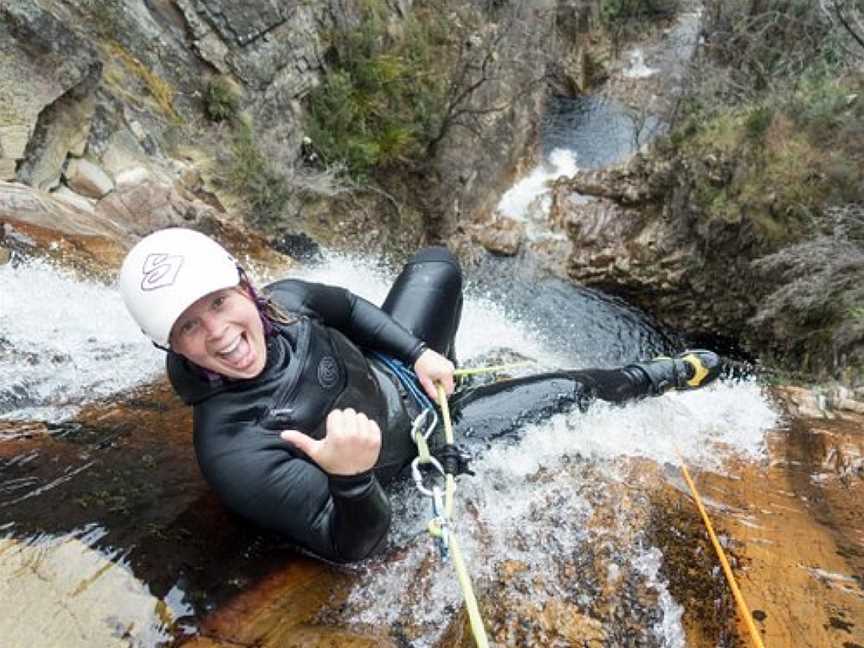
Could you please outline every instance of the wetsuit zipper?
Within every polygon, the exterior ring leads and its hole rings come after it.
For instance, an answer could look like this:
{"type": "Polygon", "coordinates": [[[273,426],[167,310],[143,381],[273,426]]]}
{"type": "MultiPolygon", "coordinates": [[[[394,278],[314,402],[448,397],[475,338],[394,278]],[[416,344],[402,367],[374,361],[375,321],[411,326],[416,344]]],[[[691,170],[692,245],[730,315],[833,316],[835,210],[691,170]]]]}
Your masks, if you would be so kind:
{"type": "Polygon", "coordinates": [[[289,418],[294,410],[289,407],[284,407],[293,397],[303,372],[302,364],[305,362],[311,338],[310,324],[307,319],[301,323],[302,328],[298,337],[297,349],[293,353],[292,357],[289,361],[289,371],[292,371],[290,380],[279,389],[274,397],[275,407],[269,408],[267,418],[272,419],[289,418]]]}

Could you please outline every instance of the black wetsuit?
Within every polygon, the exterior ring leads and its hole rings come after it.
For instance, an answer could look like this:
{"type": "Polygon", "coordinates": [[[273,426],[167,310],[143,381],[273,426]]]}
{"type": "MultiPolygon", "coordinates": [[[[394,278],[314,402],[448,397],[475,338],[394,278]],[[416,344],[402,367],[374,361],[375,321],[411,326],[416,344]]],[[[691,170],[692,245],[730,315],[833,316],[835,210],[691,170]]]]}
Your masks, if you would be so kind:
{"type": "MultiPolygon", "coordinates": [[[[453,357],[453,342],[461,312],[461,273],[456,261],[444,248],[429,248],[419,251],[403,269],[381,309],[343,289],[295,280],[280,281],[266,288],[272,300],[298,318],[293,324],[276,324],[267,338],[267,363],[261,374],[252,380],[212,380],[177,354],[168,353],[168,371],[173,387],[186,403],[194,406],[194,446],[203,475],[227,506],[263,527],[277,531],[304,548],[333,561],[351,561],[365,558],[383,544],[390,521],[390,505],[382,488],[417,454],[409,435],[410,423],[419,410],[395,375],[368,352],[383,352],[411,366],[427,347],[453,357]],[[321,439],[328,412],[349,406],[376,421],[382,430],[382,448],[375,469],[350,477],[330,476],[278,435],[282,429],[295,429],[321,439]]],[[[468,437],[488,438],[509,433],[525,421],[586,404],[593,396],[618,402],[650,393],[650,385],[641,373],[626,369],[552,373],[490,385],[456,395],[451,402],[454,420],[468,437]]]]}

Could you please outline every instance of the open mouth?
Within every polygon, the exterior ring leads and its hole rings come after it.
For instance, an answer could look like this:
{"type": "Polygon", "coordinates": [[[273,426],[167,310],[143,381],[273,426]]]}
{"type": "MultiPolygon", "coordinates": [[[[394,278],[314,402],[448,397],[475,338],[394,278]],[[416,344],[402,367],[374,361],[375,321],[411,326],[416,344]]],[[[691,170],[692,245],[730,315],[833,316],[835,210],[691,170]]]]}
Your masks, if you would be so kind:
{"type": "Polygon", "coordinates": [[[223,350],[215,352],[215,355],[235,369],[244,369],[254,361],[254,354],[246,333],[245,332],[240,334],[226,347],[223,350]]]}

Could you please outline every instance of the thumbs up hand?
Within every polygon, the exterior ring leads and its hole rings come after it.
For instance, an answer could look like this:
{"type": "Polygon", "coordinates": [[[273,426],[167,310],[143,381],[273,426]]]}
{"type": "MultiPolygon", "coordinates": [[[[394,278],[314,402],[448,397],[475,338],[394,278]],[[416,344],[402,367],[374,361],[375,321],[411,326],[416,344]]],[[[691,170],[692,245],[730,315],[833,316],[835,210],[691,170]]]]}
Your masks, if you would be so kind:
{"type": "Polygon", "coordinates": [[[365,472],[374,466],[379,456],[381,444],[381,433],[377,423],[352,409],[332,410],[326,419],[326,433],[324,439],[316,440],[301,432],[294,430],[283,431],[280,436],[303,452],[323,470],[330,475],[348,476],[365,472]]]}

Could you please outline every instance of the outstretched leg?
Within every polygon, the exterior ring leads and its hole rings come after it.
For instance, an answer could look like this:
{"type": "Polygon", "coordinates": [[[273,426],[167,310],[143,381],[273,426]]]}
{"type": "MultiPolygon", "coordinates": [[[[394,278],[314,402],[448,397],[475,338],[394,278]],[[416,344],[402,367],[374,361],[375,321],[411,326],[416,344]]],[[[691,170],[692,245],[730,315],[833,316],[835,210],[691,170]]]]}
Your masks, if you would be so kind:
{"type": "Polygon", "coordinates": [[[617,369],[592,369],[546,373],[482,386],[457,393],[453,398],[450,405],[454,423],[461,424],[466,436],[487,439],[513,434],[524,425],[537,422],[554,414],[568,411],[575,407],[584,411],[594,399],[598,399],[614,403],[623,403],[645,397],[659,395],[670,389],[685,390],[701,387],[716,379],[720,372],[720,361],[717,355],[709,351],[695,350],[685,352],[674,358],[662,358],[646,362],[633,364],[617,369]]]}
{"type": "Polygon", "coordinates": [[[673,358],[662,357],[649,361],[631,364],[620,369],[608,370],[599,370],[595,369],[572,372],[577,375],[585,374],[583,380],[592,386],[595,397],[610,402],[618,403],[651,395],[660,395],[672,389],[680,391],[695,389],[711,382],[719,376],[721,369],[720,359],[715,353],[705,350],[688,350],[673,358]]]}

